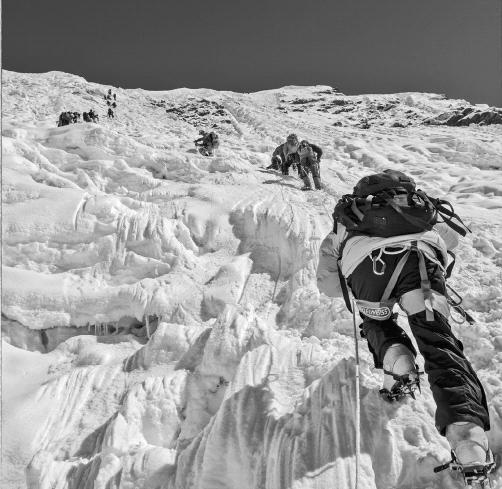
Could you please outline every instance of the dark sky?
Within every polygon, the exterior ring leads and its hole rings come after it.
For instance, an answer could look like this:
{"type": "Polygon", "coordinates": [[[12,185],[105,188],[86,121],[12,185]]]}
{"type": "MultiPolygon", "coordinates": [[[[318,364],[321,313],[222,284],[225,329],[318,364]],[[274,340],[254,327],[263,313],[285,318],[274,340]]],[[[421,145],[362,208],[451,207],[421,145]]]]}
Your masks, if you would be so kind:
{"type": "Polygon", "coordinates": [[[185,86],[250,91],[292,84],[304,85],[321,84],[333,85],[348,94],[373,92],[422,91],[445,93],[450,97],[465,98],[473,102],[502,106],[502,67],[501,0],[179,0],[3,0],[3,65],[6,69],[24,72],[41,72],[57,70],[79,74],[91,81],[125,87],[159,90],[185,86]]]}

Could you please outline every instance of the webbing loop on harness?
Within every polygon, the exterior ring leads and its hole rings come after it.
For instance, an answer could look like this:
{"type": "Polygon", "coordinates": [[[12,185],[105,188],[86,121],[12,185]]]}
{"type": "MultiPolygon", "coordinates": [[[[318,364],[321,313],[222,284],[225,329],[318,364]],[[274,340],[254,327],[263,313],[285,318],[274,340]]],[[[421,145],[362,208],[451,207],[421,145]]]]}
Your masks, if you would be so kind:
{"type": "Polygon", "coordinates": [[[388,282],[386,287],[381,298],[381,302],[389,300],[401,273],[411,253],[411,248],[401,258],[388,282]]]}
{"type": "Polygon", "coordinates": [[[421,282],[421,289],[423,294],[424,300],[426,317],[426,321],[429,322],[434,321],[433,303],[432,298],[431,284],[428,275],[425,260],[424,253],[418,249],[418,244],[416,240],[411,243],[411,250],[415,251],[418,255],[419,265],[419,270],[421,282]]]}

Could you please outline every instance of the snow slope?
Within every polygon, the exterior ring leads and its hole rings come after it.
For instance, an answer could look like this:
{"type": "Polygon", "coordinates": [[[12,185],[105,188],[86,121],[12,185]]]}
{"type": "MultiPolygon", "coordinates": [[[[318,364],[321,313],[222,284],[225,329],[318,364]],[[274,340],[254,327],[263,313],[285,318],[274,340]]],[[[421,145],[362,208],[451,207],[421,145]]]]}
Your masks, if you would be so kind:
{"type": "MultiPolygon", "coordinates": [[[[390,167],[411,173],[426,192],[450,199],[474,232],[460,243],[457,268],[450,282],[462,295],[477,325],[453,324],[486,388],[492,417],[491,443],[500,467],[502,455],[502,229],[502,126],[443,127],[426,125],[421,122],[470,105],[438,95],[417,93],[346,96],[328,87],[289,87],[250,94],[184,89],[162,92],[117,89],[117,119],[105,120],[106,106],[103,97],[108,88],[65,73],[21,74],[3,71],[3,286],[2,293],[3,377],[3,487],[39,489],[189,489],[345,489],[354,488],[355,440],[354,410],[355,398],[352,323],[341,298],[329,299],[316,291],[315,272],[320,242],[330,229],[333,204],[364,175],[390,167]],[[263,170],[273,149],[291,131],[324,147],[322,167],[324,192],[301,193],[299,179],[263,170]],[[213,159],[200,156],[192,146],[200,128],[218,131],[222,145],[213,159]],[[96,108],[103,121],[56,128],[56,120],[61,110],[85,111],[96,108]]],[[[362,429],[361,488],[461,488],[448,472],[434,474],[431,468],[450,459],[446,443],[434,429],[432,397],[426,381],[421,397],[395,405],[384,404],[377,395],[382,373],[373,367],[365,344],[362,340],[362,429]]],[[[502,488],[501,470],[494,477],[494,488],[502,488]]]]}

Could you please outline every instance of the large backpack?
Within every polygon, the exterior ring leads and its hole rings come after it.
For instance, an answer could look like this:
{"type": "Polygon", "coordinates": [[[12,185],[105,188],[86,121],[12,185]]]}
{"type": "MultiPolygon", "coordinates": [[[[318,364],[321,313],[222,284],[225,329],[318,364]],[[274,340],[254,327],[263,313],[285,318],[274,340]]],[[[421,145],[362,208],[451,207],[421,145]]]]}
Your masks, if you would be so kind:
{"type": "Polygon", "coordinates": [[[364,177],[355,186],[352,194],[345,195],[338,201],[333,214],[335,225],[339,222],[345,226],[350,236],[363,235],[386,237],[417,233],[429,230],[437,223],[439,218],[464,237],[469,230],[455,213],[451,204],[447,201],[429,197],[424,191],[417,189],[415,181],[410,177],[401,172],[393,170],[386,170],[384,172],[364,177]],[[451,219],[456,219],[461,225],[454,223],[451,219]]]}

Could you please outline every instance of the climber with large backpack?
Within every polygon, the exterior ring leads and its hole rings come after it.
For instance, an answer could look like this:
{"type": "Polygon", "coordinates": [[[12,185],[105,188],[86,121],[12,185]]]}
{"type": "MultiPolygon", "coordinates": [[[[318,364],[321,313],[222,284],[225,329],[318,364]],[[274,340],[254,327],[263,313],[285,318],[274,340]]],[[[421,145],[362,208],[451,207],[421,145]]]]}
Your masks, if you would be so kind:
{"type": "Polygon", "coordinates": [[[299,157],[297,152],[299,143],[297,135],[291,132],[287,137],[285,142],[276,147],[271,157],[271,164],[265,169],[271,169],[280,171],[285,175],[289,175],[289,167],[292,165],[296,165],[299,160],[299,157]]]}
{"type": "Polygon", "coordinates": [[[322,189],[320,174],[320,161],[323,153],[320,147],[305,140],[304,140],[299,144],[298,152],[300,159],[298,168],[299,176],[304,183],[304,186],[301,190],[307,191],[312,189],[309,176],[309,173],[313,173],[312,174],[315,187],[318,191],[322,189]]]}
{"type": "Polygon", "coordinates": [[[393,308],[397,303],[406,314],[410,327],[425,362],[424,366],[436,405],[436,427],[451,445],[452,461],[434,470],[452,469],[461,472],[467,485],[475,482],[485,485],[494,466],[493,454],[489,448],[486,432],[491,428],[485,391],[473,368],[463,352],[463,345],[454,335],[448,321],[451,300],[446,282],[454,263],[453,249],[458,243],[457,233],[463,236],[469,231],[447,201],[433,198],[417,188],[413,179],[400,171],[386,170],[381,173],[366,176],[357,183],[352,194],[343,196],[337,203],[334,213],[334,228],[322,242],[316,280],[320,292],[332,297],[342,294],[350,311],[355,304],[362,319],[361,336],[366,339],[376,367],[384,371],[384,382],[380,393],[384,400],[391,402],[398,401],[409,395],[414,398],[420,387],[420,373],[414,358],[418,355],[408,335],[398,326],[393,308]],[[350,301],[349,288],[353,297],[350,301]]]}
{"type": "Polygon", "coordinates": [[[208,133],[202,130],[198,133],[202,136],[193,142],[201,154],[205,156],[213,156],[214,152],[219,146],[219,138],[217,134],[213,131],[208,133]]]}

